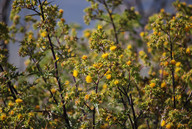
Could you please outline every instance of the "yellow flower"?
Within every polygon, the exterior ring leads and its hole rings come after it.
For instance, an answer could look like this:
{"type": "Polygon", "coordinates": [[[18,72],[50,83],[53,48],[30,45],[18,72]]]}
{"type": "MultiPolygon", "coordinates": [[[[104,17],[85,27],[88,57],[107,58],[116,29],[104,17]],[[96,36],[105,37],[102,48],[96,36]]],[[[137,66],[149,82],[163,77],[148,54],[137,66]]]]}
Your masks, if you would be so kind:
{"type": "Polygon", "coordinates": [[[106,75],[106,77],[108,80],[111,79],[111,74],[107,74],[109,75],[106,75]]]}
{"type": "Polygon", "coordinates": [[[181,62],[177,62],[176,65],[178,67],[182,66],[181,65],[181,62]]]}
{"type": "Polygon", "coordinates": [[[131,65],[131,61],[127,61],[126,63],[129,67],[131,65]]]}
{"type": "Polygon", "coordinates": [[[18,119],[22,119],[23,118],[22,114],[19,114],[17,115],[18,119]]]}
{"type": "Polygon", "coordinates": [[[152,88],[154,88],[156,84],[155,83],[151,83],[150,86],[152,88]]]}
{"type": "Polygon", "coordinates": [[[178,73],[181,69],[177,67],[175,70],[176,73],[178,73]]]}
{"type": "Polygon", "coordinates": [[[85,56],[84,54],[82,57],[83,60],[86,60],[87,58],[86,54],[85,56]]]}
{"type": "Polygon", "coordinates": [[[114,45],[110,47],[111,52],[112,51],[115,51],[117,48],[118,47],[114,45]]]}
{"type": "Polygon", "coordinates": [[[83,99],[88,100],[89,99],[89,95],[88,94],[84,96],[86,97],[83,99]]]}
{"type": "Polygon", "coordinates": [[[179,128],[183,125],[179,123],[177,126],[179,128]]]}
{"type": "Polygon", "coordinates": [[[1,118],[1,120],[5,120],[7,116],[6,115],[5,113],[2,113],[1,118]]]}
{"type": "Polygon", "coordinates": [[[155,76],[157,74],[154,72],[152,72],[152,76],[155,76]]]}
{"type": "Polygon", "coordinates": [[[107,84],[104,84],[103,87],[103,89],[107,89],[107,84]]]}
{"type": "Polygon", "coordinates": [[[108,53],[104,53],[103,55],[102,53],[102,58],[104,58],[104,59],[108,58],[109,54],[108,53]]]}
{"type": "Polygon", "coordinates": [[[187,48],[186,51],[187,54],[190,54],[190,48],[187,48]]]}
{"type": "Polygon", "coordinates": [[[41,34],[42,37],[46,37],[47,36],[47,32],[45,31],[44,30],[41,34]]]}
{"type": "Polygon", "coordinates": [[[164,61],[164,66],[168,66],[169,63],[166,61],[165,63],[164,61]]]}
{"type": "Polygon", "coordinates": [[[102,26],[100,25],[98,25],[97,29],[98,27],[98,30],[102,29],[102,26]]]}
{"type": "Polygon", "coordinates": [[[162,127],[165,126],[166,122],[163,120],[162,119],[161,124],[162,127]]]}
{"type": "Polygon", "coordinates": [[[92,35],[91,34],[89,31],[85,31],[87,32],[84,32],[84,36],[87,38],[88,38],[92,35]]]}
{"type": "Polygon", "coordinates": [[[37,105],[36,104],[35,109],[40,109],[40,107],[41,106],[37,105]]]}
{"type": "Polygon", "coordinates": [[[166,129],[171,129],[171,124],[170,123],[166,125],[166,129]]]}
{"type": "Polygon", "coordinates": [[[59,13],[63,13],[64,12],[61,8],[59,11],[59,13]]]}
{"type": "Polygon", "coordinates": [[[28,66],[30,64],[30,60],[28,59],[24,61],[25,66],[28,66]]]}
{"type": "Polygon", "coordinates": [[[115,80],[114,83],[115,85],[119,84],[119,80],[115,80]]]}
{"type": "Polygon", "coordinates": [[[166,87],[166,83],[164,82],[161,83],[161,88],[165,88],[166,87]]]}
{"type": "Polygon", "coordinates": [[[171,60],[171,64],[174,65],[176,64],[176,62],[173,58],[173,60],[171,60]]]}
{"type": "Polygon", "coordinates": [[[60,19],[61,22],[65,22],[65,19],[63,18],[60,19]]]}
{"type": "Polygon", "coordinates": [[[14,101],[17,103],[22,103],[23,101],[23,100],[19,98],[14,101]]]}
{"type": "Polygon", "coordinates": [[[186,3],[184,2],[181,3],[185,6],[186,6],[186,3]]]}
{"type": "Polygon", "coordinates": [[[70,83],[67,79],[65,82],[65,85],[68,85],[70,83]]]}
{"type": "Polygon", "coordinates": [[[86,82],[89,83],[93,82],[92,81],[92,78],[89,74],[86,78],[86,82]]]}
{"type": "Polygon", "coordinates": [[[163,9],[161,9],[160,12],[163,13],[166,11],[163,9]]]}
{"type": "Polygon", "coordinates": [[[54,88],[52,88],[51,91],[53,94],[56,93],[56,89],[54,88]]]}
{"type": "Polygon", "coordinates": [[[14,105],[14,104],[11,100],[8,104],[8,106],[13,107],[14,105]]]}
{"type": "Polygon", "coordinates": [[[132,49],[132,45],[128,45],[127,48],[127,49],[131,50],[129,49],[132,49]]]}
{"type": "Polygon", "coordinates": [[[54,60],[58,61],[59,59],[58,55],[56,55],[56,59],[54,60]]]}
{"type": "Polygon", "coordinates": [[[146,55],[145,54],[145,52],[143,51],[139,51],[139,55],[142,56],[146,55]]]}
{"type": "Polygon", "coordinates": [[[30,41],[33,37],[33,35],[31,34],[30,35],[29,33],[28,38],[30,41]]]}
{"type": "Polygon", "coordinates": [[[73,76],[76,77],[78,76],[78,71],[76,70],[73,71],[73,76]]]}
{"type": "Polygon", "coordinates": [[[144,37],[144,34],[146,33],[142,32],[140,34],[141,37],[144,37]]]}
{"type": "Polygon", "coordinates": [[[106,119],[106,121],[110,121],[109,120],[111,117],[112,116],[107,116],[106,119]]]}
{"type": "Polygon", "coordinates": [[[15,114],[14,113],[14,111],[12,110],[8,113],[11,115],[15,114]]]}
{"type": "Polygon", "coordinates": [[[34,113],[33,112],[29,112],[28,115],[30,116],[34,116],[34,113]]]}
{"type": "Polygon", "coordinates": [[[154,30],[153,34],[156,35],[159,33],[155,31],[154,30]]]}

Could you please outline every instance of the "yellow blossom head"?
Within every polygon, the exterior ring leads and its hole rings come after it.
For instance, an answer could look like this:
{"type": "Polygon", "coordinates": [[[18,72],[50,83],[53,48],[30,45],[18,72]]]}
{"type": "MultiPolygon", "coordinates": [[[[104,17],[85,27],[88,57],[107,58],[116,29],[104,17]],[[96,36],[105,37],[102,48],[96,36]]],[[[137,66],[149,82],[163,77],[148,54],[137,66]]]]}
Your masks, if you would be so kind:
{"type": "Polygon", "coordinates": [[[119,80],[115,80],[114,83],[115,85],[119,84],[119,80]]]}
{"type": "Polygon", "coordinates": [[[118,47],[114,45],[110,47],[111,52],[112,51],[115,51],[117,48],[118,47]]]}
{"type": "Polygon", "coordinates": [[[88,100],[89,99],[89,95],[88,94],[84,96],[86,97],[83,99],[88,100]]]}
{"type": "Polygon", "coordinates": [[[6,118],[7,117],[5,113],[2,113],[1,115],[1,119],[3,122],[6,118]]]}
{"type": "Polygon", "coordinates": [[[92,78],[89,74],[87,77],[86,75],[86,81],[87,83],[91,83],[92,82],[92,78]]]}
{"type": "Polygon", "coordinates": [[[47,33],[48,32],[45,31],[41,32],[41,36],[44,37],[48,36],[47,35],[47,33]]]}
{"type": "Polygon", "coordinates": [[[85,56],[84,54],[82,57],[83,60],[86,60],[87,58],[86,54],[85,56]]]}
{"type": "Polygon", "coordinates": [[[162,127],[165,126],[166,123],[164,119],[163,121],[162,119],[161,124],[162,127]]]}
{"type": "Polygon", "coordinates": [[[131,61],[127,61],[126,63],[129,67],[131,65],[131,61]]]}
{"type": "Polygon", "coordinates": [[[89,38],[91,37],[91,35],[90,31],[85,31],[84,33],[84,37],[89,38]]]}
{"type": "Polygon", "coordinates": [[[104,84],[103,87],[103,89],[107,89],[107,84],[104,84]]]}
{"type": "Polygon", "coordinates": [[[61,8],[59,11],[59,13],[63,13],[64,12],[61,8]]]}
{"type": "Polygon", "coordinates": [[[140,35],[142,37],[144,37],[145,33],[143,32],[141,32],[140,35]]]}
{"type": "Polygon", "coordinates": [[[176,67],[180,67],[181,66],[181,62],[177,62],[176,65],[176,67]]]}
{"type": "Polygon", "coordinates": [[[150,87],[153,88],[154,88],[156,84],[154,83],[150,83],[150,87]]]}
{"type": "Polygon", "coordinates": [[[69,85],[70,82],[67,80],[65,81],[65,85],[69,85]]]}
{"type": "Polygon", "coordinates": [[[76,70],[73,71],[73,76],[76,77],[78,76],[78,71],[76,70]]]}
{"type": "Polygon", "coordinates": [[[23,100],[19,98],[14,101],[17,103],[22,103],[23,101],[23,100]]]}
{"type": "Polygon", "coordinates": [[[106,75],[106,77],[108,80],[111,79],[111,74],[107,74],[109,75],[106,75]]]}
{"type": "Polygon", "coordinates": [[[109,55],[108,53],[104,53],[103,55],[102,53],[102,58],[107,59],[109,55]]]}
{"type": "Polygon", "coordinates": [[[187,54],[190,54],[190,48],[187,48],[186,51],[187,54]]]}
{"type": "Polygon", "coordinates": [[[102,26],[100,25],[98,25],[97,29],[98,27],[98,30],[102,29],[102,26]]]}
{"type": "Polygon", "coordinates": [[[171,60],[171,64],[174,65],[176,64],[176,62],[173,58],[173,60],[171,60]]]}
{"type": "Polygon", "coordinates": [[[161,83],[161,88],[165,88],[166,87],[166,83],[164,82],[161,83]]]}
{"type": "Polygon", "coordinates": [[[54,88],[52,88],[51,91],[52,93],[56,93],[56,89],[54,88]]]}
{"type": "Polygon", "coordinates": [[[22,119],[23,118],[22,114],[19,114],[17,115],[18,119],[22,119]]]}
{"type": "Polygon", "coordinates": [[[14,105],[14,104],[11,100],[8,104],[8,106],[13,107],[14,105]]]}
{"type": "Polygon", "coordinates": [[[166,129],[171,129],[171,124],[169,122],[166,126],[166,129]]]}
{"type": "Polygon", "coordinates": [[[127,47],[128,50],[131,50],[132,49],[132,45],[129,44],[127,47]]]}

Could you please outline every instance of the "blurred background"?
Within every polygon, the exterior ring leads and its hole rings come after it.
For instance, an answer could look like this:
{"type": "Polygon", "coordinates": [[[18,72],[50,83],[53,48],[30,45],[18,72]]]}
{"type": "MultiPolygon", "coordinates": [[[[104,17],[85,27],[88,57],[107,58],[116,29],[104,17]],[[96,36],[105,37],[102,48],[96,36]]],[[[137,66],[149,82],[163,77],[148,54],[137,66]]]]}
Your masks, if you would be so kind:
{"type": "MultiPolygon", "coordinates": [[[[79,24],[82,28],[79,32],[78,36],[82,36],[82,30],[86,29],[87,28],[93,28],[95,23],[95,21],[88,25],[85,24],[83,18],[84,14],[83,10],[90,5],[86,0],[49,0],[47,1],[52,3],[50,4],[56,5],[60,8],[64,10],[64,14],[63,16],[67,23],[75,23],[79,24]]],[[[159,12],[162,8],[171,13],[173,13],[175,8],[170,4],[176,0],[123,0],[122,5],[116,11],[120,12],[127,8],[131,8],[133,6],[135,7],[137,11],[141,14],[142,18],[141,21],[143,25],[143,26],[147,23],[148,17],[155,13],[159,12]]],[[[0,41],[0,44],[1,48],[5,49],[5,48],[9,49],[9,62],[15,65],[18,69],[20,71],[24,70],[25,67],[24,62],[24,58],[19,57],[18,53],[19,47],[19,43],[10,43],[9,45],[5,45],[3,41],[0,41]]],[[[0,0],[0,21],[10,25],[12,24],[10,20],[9,21],[9,16],[11,8],[11,5],[13,0],[0,0]]],[[[21,23],[24,18],[23,15],[31,13],[27,10],[23,10],[21,14],[21,23]]],[[[179,0],[184,2],[188,3],[186,4],[192,3],[192,0],[179,0]]],[[[22,35],[20,35],[16,38],[21,39],[22,35]]]]}

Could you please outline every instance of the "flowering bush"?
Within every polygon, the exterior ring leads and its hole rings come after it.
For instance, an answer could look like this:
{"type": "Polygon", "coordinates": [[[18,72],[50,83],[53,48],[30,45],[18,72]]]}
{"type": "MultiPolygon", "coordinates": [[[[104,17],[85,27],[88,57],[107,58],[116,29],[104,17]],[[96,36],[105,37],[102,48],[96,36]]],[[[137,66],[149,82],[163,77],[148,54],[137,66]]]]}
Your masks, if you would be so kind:
{"type": "Polygon", "coordinates": [[[176,9],[175,15],[168,14],[163,9],[157,14],[150,17],[148,23],[145,27],[144,32],[138,34],[138,30],[141,28],[140,15],[134,8],[126,9],[120,15],[115,9],[121,5],[122,0],[88,0],[92,5],[85,9],[85,23],[89,24],[91,20],[97,19],[99,22],[96,29],[85,30],[83,36],[78,38],[75,26],[69,26],[62,17],[64,11],[46,1],[34,0],[14,0],[10,17],[13,22],[12,26],[7,27],[4,23],[0,23],[0,37],[5,43],[14,42],[20,43],[19,55],[28,58],[25,62],[26,68],[23,72],[18,71],[16,67],[7,62],[8,49],[0,49],[0,67],[1,71],[0,82],[1,103],[0,114],[0,128],[94,128],[129,128],[138,129],[154,128],[181,129],[192,128],[192,117],[191,113],[192,109],[191,93],[192,89],[192,48],[191,44],[192,34],[192,6],[178,1],[172,3],[176,9]],[[24,20],[28,26],[21,26],[19,12],[25,8],[31,10],[34,14],[26,15],[24,20]],[[17,34],[24,33],[23,39],[18,41],[17,34]],[[148,68],[149,74],[142,70],[148,68]],[[137,47],[142,43],[143,49],[137,47]]]}

